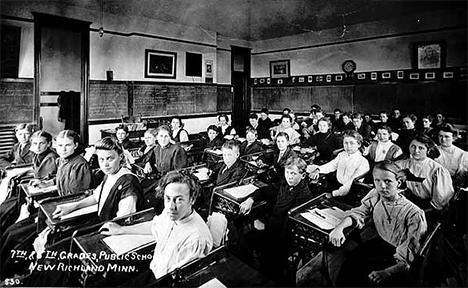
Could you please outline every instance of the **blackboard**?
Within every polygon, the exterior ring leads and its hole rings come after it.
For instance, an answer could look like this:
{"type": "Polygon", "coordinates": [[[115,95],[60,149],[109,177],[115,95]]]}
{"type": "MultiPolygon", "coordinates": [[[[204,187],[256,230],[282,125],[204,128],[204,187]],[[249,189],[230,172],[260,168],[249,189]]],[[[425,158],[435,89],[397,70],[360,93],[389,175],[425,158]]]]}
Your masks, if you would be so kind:
{"type": "Polygon", "coordinates": [[[352,110],[352,86],[305,86],[303,87],[255,87],[253,92],[252,101],[252,110],[259,110],[265,107],[273,111],[281,111],[282,109],[287,107],[294,110],[295,112],[308,113],[312,104],[319,104],[327,113],[338,107],[344,110],[352,110]]]}
{"type": "Polygon", "coordinates": [[[231,86],[218,86],[217,89],[217,111],[221,112],[230,112],[232,109],[232,97],[231,86]]]}
{"type": "Polygon", "coordinates": [[[390,112],[393,107],[396,103],[396,89],[397,85],[391,84],[371,84],[367,85],[356,85],[354,88],[354,111],[357,112],[377,114],[381,111],[385,111],[390,112]]]}
{"type": "Polygon", "coordinates": [[[128,116],[128,84],[124,82],[90,81],[89,113],[89,120],[117,119],[128,116]]]}
{"type": "Polygon", "coordinates": [[[10,124],[29,123],[35,122],[33,116],[34,107],[33,80],[10,80],[2,79],[0,82],[0,125],[10,124]]]}
{"type": "Polygon", "coordinates": [[[145,117],[183,115],[198,113],[215,113],[217,110],[217,90],[215,85],[192,85],[170,84],[146,83],[133,83],[133,111],[134,115],[141,115],[145,117]]]}

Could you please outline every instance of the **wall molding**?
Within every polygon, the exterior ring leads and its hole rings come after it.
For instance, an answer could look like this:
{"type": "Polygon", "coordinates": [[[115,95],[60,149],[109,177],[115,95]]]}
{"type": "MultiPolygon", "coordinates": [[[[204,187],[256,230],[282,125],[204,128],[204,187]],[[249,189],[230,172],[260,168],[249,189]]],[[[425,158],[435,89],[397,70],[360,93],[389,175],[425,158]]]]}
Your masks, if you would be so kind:
{"type": "Polygon", "coordinates": [[[323,43],[304,46],[299,47],[279,49],[259,52],[252,52],[252,56],[257,55],[263,55],[267,54],[288,52],[307,49],[325,47],[330,46],[334,46],[352,43],[363,42],[367,41],[380,39],[401,37],[413,35],[417,35],[429,33],[440,32],[452,31],[462,29],[467,29],[468,25],[455,25],[457,26],[452,26],[440,28],[423,30],[417,31],[407,32],[392,34],[373,36],[341,41],[323,43]]]}

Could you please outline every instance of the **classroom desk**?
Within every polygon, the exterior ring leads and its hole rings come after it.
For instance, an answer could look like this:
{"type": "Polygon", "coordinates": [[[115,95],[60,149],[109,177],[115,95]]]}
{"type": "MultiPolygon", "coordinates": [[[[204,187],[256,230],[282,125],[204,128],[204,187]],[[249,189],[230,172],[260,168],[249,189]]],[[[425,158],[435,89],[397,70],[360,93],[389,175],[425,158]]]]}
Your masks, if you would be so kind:
{"type": "MultiPolygon", "coordinates": [[[[256,219],[257,216],[262,213],[267,203],[265,200],[259,201],[253,204],[251,211],[247,216],[243,216],[239,214],[239,206],[247,197],[240,199],[233,198],[232,196],[224,191],[225,189],[237,186],[240,184],[236,182],[232,182],[221,186],[215,187],[213,191],[212,196],[210,203],[210,212],[219,212],[226,215],[227,219],[232,219],[240,217],[249,217],[252,219],[256,219]]],[[[251,183],[259,189],[269,188],[269,185],[268,185],[251,177],[244,180],[242,184],[245,185],[251,183]]]]}
{"type": "Polygon", "coordinates": [[[40,189],[40,191],[33,191],[35,190],[28,184],[22,183],[24,184],[19,184],[20,189],[25,197],[27,202],[29,203],[33,203],[39,205],[38,201],[39,201],[45,198],[53,197],[58,196],[58,191],[56,185],[51,186],[46,188],[40,189]]]}
{"type": "MultiPolygon", "coordinates": [[[[139,267],[149,267],[149,263],[152,259],[148,255],[152,256],[155,246],[154,244],[135,250],[134,252],[145,257],[135,257],[139,259],[126,260],[126,259],[113,260],[110,256],[116,254],[101,240],[109,236],[102,235],[98,230],[102,225],[102,223],[82,229],[77,232],[77,236],[73,237],[73,243],[77,246],[79,251],[84,253],[85,257],[79,258],[82,263],[91,268],[83,274],[84,279],[92,275],[97,275],[99,271],[103,277],[107,271],[100,271],[97,267],[109,267],[108,265],[124,266],[129,264],[136,265],[139,267]],[[94,253],[95,257],[91,257],[94,253]]],[[[126,226],[153,220],[155,213],[153,208],[144,210],[114,219],[113,222],[114,222],[122,226],[126,226]]]]}
{"type": "Polygon", "coordinates": [[[299,158],[303,159],[308,165],[313,164],[315,159],[319,154],[318,150],[317,149],[307,148],[302,148],[299,146],[294,146],[292,150],[297,154],[299,158]]]}
{"type": "Polygon", "coordinates": [[[198,287],[215,278],[227,287],[273,287],[274,283],[266,278],[258,272],[228,252],[226,247],[221,247],[213,251],[206,257],[184,266],[180,269],[170,273],[170,277],[175,280],[174,286],[178,287],[198,287]]]}
{"type": "Polygon", "coordinates": [[[71,227],[76,227],[90,219],[95,218],[98,222],[97,212],[92,213],[83,215],[73,218],[64,219],[54,218],[52,215],[58,205],[78,201],[88,196],[87,191],[78,193],[62,196],[48,198],[43,200],[39,201],[39,206],[40,210],[38,224],[38,230],[40,226],[39,223],[44,223],[54,232],[59,232],[67,230],[71,227]]]}
{"type": "MultiPolygon", "coordinates": [[[[332,229],[323,229],[305,218],[300,214],[315,208],[321,209],[333,207],[337,207],[344,211],[348,210],[353,207],[335,200],[326,198],[325,193],[324,193],[293,209],[288,212],[288,228],[289,226],[291,244],[293,252],[297,252],[296,257],[293,257],[292,262],[297,264],[301,259],[303,262],[310,260],[313,256],[319,252],[324,251],[325,246],[329,240],[328,236],[332,229]]],[[[352,232],[351,226],[344,231],[347,236],[352,232]]]]}

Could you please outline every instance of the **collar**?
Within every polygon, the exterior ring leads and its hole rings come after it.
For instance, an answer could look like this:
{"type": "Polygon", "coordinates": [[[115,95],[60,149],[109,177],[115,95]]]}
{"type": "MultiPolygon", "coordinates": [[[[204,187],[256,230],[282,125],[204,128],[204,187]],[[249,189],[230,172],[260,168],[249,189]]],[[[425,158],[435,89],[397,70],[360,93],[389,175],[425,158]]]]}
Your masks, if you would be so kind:
{"type": "Polygon", "coordinates": [[[192,212],[187,216],[179,220],[173,221],[175,225],[182,225],[187,223],[194,219],[196,211],[192,208],[192,212]]]}

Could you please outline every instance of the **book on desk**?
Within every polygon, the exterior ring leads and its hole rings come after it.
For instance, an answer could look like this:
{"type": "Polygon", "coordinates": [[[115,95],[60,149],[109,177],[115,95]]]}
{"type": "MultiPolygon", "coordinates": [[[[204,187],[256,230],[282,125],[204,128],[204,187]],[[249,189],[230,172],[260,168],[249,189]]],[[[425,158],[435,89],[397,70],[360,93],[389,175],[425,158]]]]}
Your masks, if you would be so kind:
{"type": "Polygon", "coordinates": [[[103,238],[102,240],[110,250],[118,256],[137,251],[144,248],[148,247],[156,243],[154,235],[130,234],[124,234],[122,235],[114,235],[103,238]]]}

